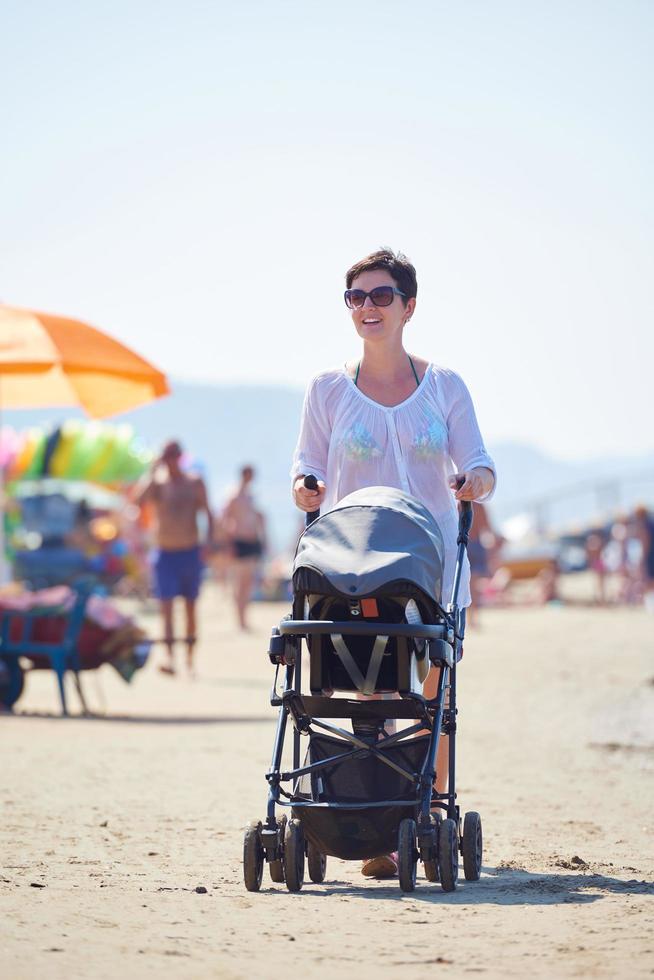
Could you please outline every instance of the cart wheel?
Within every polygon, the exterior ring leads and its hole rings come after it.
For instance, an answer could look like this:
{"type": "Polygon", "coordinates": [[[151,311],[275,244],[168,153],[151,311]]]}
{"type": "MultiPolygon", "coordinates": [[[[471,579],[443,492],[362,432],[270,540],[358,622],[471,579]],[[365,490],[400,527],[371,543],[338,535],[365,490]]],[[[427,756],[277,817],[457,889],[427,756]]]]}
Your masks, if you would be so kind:
{"type": "Polygon", "coordinates": [[[308,841],[307,848],[307,860],[309,877],[313,883],[322,883],[325,878],[327,862],[326,855],[321,852],[314,844],[308,841]]]}
{"type": "Polygon", "coordinates": [[[410,818],[405,818],[400,824],[398,838],[398,861],[399,883],[403,892],[411,892],[415,889],[416,879],[417,860],[418,856],[416,846],[416,821],[410,818]]]}
{"type": "Polygon", "coordinates": [[[15,703],[20,697],[24,688],[24,671],[16,657],[8,657],[4,658],[0,658],[0,706],[7,708],[12,708],[15,703]]]}
{"type": "Polygon", "coordinates": [[[264,853],[260,838],[261,822],[257,821],[252,821],[245,831],[243,857],[243,867],[245,887],[249,891],[259,891],[262,883],[264,859],[264,853]]]}
{"type": "Polygon", "coordinates": [[[456,887],[458,875],[458,836],[456,822],[449,818],[442,821],[439,828],[438,851],[440,877],[442,889],[447,892],[453,891],[456,887]]]}
{"type": "Polygon", "coordinates": [[[429,882],[439,882],[438,851],[438,829],[441,821],[440,814],[431,813],[430,816],[430,821],[435,828],[435,834],[434,857],[423,861],[425,877],[429,882]]]}
{"type": "MultiPolygon", "coordinates": [[[[271,880],[276,883],[284,883],[284,869],[283,858],[281,857],[269,862],[269,869],[271,880]]],[[[284,841],[287,821],[287,816],[283,815],[278,822],[280,828],[278,832],[282,841],[284,841]]]]}
{"type": "Polygon", "coordinates": [[[462,848],[464,874],[467,881],[478,881],[480,877],[483,854],[483,842],[481,818],[479,813],[472,811],[465,814],[463,829],[462,848]]]}
{"type": "Polygon", "coordinates": [[[303,832],[300,822],[295,818],[288,821],[285,834],[284,865],[284,870],[287,889],[292,892],[299,892],[302,887],[304,879],[305,846],[303,832]]]}

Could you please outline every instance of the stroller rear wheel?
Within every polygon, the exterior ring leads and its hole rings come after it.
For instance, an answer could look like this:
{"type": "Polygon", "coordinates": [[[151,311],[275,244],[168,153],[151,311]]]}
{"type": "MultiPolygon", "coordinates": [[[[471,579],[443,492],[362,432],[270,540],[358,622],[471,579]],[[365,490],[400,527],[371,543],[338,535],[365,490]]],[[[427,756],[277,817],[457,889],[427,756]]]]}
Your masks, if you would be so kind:
{"type": "Polygon", "coordinates": [[[300,822],[295,818],[288,821],[285,836],[284,861],[284,870],[287,889],[292,892],[299,892],[302,887],[304,880],[305,847],[304,836],[300,822]]]}
{"type": "Polygon", "coordinates": [[[463,829],[462,850],[465,879],[469,881],[478,881],[480,877],[483,854],[483,842],[481,818],[478,812],[470,811],[465,814],[463,829]]]}
{"type": "Polygon", "coordinates": [[[400,824],[398,838],[398,863],[399,883],[403,892],[412,892],[415,888],[418,853],[416,847],[416,821],[410,818],[405,818],[400,824]]]}
{"type": "Polygon", "coordinates": [[[322,883],[325,878],[327,862],[326,855],[321,852],[314,844],[308,841],[307,848],[307,861],[309,876],[312,882],[317,883],[322,883]]]}
{"type": "MultiPolygon", "coordinates": [[[[284,867],[283,858],[280,857],[269,862],[269,869],[271,880],[276,883],[284,883],[284,867]]],[[[285,835],[287,820],[287,816],[283,815],[279,820],[279,839],[283,842],[285,839],[285,835]]]]}
{"type": "Polygon", "coordinates": [[[261,826],[261,821],[252,821],[246,829],[244,838],[243,867],[245,887],[249,891],[259,891],[262,883],[264,859],[264,853],[260,838],[261,826]]]}
{"type": "Polygon", "coordinates": [[[458,877],[458,837],[457,826],[454,820],[448,818],[442,821],[439,829],[438,848],[440,877],[443,890],[447,892],[455,890],[458,877]]]}

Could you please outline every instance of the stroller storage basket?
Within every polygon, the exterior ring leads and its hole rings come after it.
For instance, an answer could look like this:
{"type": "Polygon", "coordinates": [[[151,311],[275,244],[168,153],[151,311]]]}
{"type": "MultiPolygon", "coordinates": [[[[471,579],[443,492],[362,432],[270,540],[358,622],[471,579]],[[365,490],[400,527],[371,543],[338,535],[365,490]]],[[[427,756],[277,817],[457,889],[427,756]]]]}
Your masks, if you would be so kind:
{"type": "Polygon", "coordinates": [[[323,853],[348,860],[369,857],[395,849],[399,818],[412,816],[419,800],[418,784],[427,753],[430,736],[422,736],[391,745],[383,750],[383,741],[377,744],[384,755],[407,773],[412,778],[407,778],[371,754],[364,753],[341,739],[312,732],[305,761],[306,765],[337,757],[344,759],[300,778],[293,800],[293,813],[301,819],[305,834],[323,853]]]}

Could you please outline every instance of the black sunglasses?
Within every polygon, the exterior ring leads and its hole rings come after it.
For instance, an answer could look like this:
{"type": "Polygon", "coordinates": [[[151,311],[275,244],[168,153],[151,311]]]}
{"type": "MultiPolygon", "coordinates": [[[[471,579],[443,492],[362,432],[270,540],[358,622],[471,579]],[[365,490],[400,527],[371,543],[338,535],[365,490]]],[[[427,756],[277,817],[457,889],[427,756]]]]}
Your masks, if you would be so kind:
{"type": "Polygon", "coordinates": [[[406,297],[405,293],[394,287],[387,285],[383,285],[378,287],[373,288],[370,292],[366,292],[360,289],[349,289],[345,291],[344,296],[345,302],[348,308],[353,309],[362,309],[368,296],[375,307],[386,307],[391,305],[395,295],[406,297]]]}

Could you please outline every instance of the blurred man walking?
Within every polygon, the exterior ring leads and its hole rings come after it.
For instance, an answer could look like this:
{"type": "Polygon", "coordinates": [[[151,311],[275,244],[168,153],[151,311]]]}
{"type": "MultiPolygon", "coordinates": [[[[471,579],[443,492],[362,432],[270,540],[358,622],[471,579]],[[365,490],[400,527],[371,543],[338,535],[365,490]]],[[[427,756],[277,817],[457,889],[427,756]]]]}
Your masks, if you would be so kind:
{"type": "Polygon", "coordinates": [[[141,506],[152,504],[156,517],[156,540],[158,549],[154,567],[156,592],[161,603],[167,659],[160,669],[167,674],[175,674],[174,645],[174,599],[179,596],[184,600],[186,628],[187,665],[189,672],[193,674],[193,659],[196,640],[196,603],[199,593],[203,565],[198,526],[198,514],[206,513],[207,543],[212,542],[213,522],[204,481],[198,476],[184,473],[181,467],[182,448],[178,441],[169,441],[163,448],[161,455],[153,464],[147,481],[137,489],[136,502],[141,506]]]}

